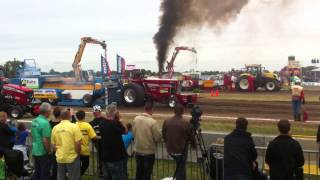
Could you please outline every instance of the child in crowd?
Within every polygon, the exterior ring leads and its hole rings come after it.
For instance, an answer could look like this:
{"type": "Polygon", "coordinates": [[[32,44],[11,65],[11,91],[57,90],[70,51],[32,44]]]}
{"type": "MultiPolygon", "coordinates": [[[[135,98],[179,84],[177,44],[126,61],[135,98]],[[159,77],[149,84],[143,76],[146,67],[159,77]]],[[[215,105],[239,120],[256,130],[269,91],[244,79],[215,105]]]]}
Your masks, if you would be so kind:
{"type": "MultiPolygon", "coordinates": [[[[131,123],[127,123],[126,126],[127,134],[123,134],[122,137],[124,144],[126,150],[127,150],[129,146],[132,142],[133,140],[132,125],[131,123]]],[[[126,168],[124,173],[126,178],[128,177],[128,172],[126,171],[128,171],[126,168]]],[[[118,118],[120,119],[120,116],[118,112],[117,111],[117,115],[115,116],[119,116],[118,118]]],[[[127,157],[125,165],[126,163],[127,165],[128,159],[127,157]]]]}
{"type": "Polygon", "coordinates": [[[122,135],[122,138],[126,149],[128,149],[129,146],[133,140],[132,126],[131,123],[127,123],[126,126],[127,130],[127,134],[122,135]]]}
{"type": "Polygon", "coordinates": [[[15,133],[16,135],[17,129],[17,122],[16,120],[8,119],[7,122],[8,120],[8,125],[10,129],[14,134],[13,136],[11,136],[10,140],[12,144],[12,148],[15,143],[16,138],[15,133]]]}
{"type": "Polygon", "coordinates": [[[83,110],[79,110],[76,114],[76,117],[78,121],[76,123],[82,133],[83,137],[81,143],[80,161],[81,169],[81,175],[83,175],[87,169],[89,165],[90,155],[90,151],[89,142],[90,138],[91,140],[95,139],[99,139],[91,125],[87,122],[85,120],[85,113],[83,110]]]}
{"type": "Polygon", "coordinates": [[[17,129],[15,133],[15,136],[14,145],[13,149],[20,150],[23,154],[23,156],[25,164],[27,164],[29,159],[28,156],[28,149],[26,145],[26,141],[30,133],[26,128],[25,124],[23,122],[19,122],[17,125],[17,129]]]}
{"type": "Polygon", "coordinates": [[[23,122],[19,122],[17,126],[17,130],[16,134],[15,145],[21,145],[25,146],[26,144],[26,140],[28,136],[30,133],[26,128],[25,124],[23,122]]]}

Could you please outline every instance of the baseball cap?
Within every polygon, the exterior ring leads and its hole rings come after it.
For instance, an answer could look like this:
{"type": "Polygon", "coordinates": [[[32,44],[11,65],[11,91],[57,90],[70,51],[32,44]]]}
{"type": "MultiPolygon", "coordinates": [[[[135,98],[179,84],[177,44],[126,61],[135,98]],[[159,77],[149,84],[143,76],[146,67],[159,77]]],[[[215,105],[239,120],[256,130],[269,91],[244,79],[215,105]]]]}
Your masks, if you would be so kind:
{"type": "Polygon", "coordinates": [[[93,112],[101,112],[102,110],[101,106],[97,105],[96,105],[94,106],[93,107],[93,112]]]}

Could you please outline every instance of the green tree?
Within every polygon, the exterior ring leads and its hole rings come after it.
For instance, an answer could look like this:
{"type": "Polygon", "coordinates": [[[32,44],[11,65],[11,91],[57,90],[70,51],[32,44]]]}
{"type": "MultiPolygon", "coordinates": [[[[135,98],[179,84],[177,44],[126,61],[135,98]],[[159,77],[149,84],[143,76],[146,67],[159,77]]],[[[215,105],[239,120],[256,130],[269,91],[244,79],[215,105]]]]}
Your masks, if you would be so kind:
{"type": "Polygon", "coordinates": [[[18,68],[18,67],[22,66],[23,62],[21,61],[19,61],[15,59],[14,60],[5,62],[4,66],[3,64],[3,69],[5,77],[10,78],[12,78],[16,76],[16,72],[18,68]]]}
{"type": "Polygon", "coordinates": [[[48,73],[48,74],[52,75],[59,74],[61,74],[53,69],[50,69],[48,73]]]}

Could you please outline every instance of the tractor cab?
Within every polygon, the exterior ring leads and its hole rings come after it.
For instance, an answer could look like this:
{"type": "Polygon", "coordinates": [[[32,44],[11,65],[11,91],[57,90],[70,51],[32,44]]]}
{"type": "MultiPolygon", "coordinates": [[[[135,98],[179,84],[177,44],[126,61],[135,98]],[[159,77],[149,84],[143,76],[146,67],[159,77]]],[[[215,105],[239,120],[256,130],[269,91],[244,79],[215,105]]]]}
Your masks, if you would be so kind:
{"type": "Polygon", "coordinates": [[[256,79],[259,79],[263,77],[274,78],[278,78],[276,77],[277,75],[265,69],[265,67],[262,67],[261,64],[253,64],[251,65],[245,65],[246,69],[246,71],[244,72],[246,72],[253,75],[256,79]]]}
{"type": "Polygon", "coordinates": [[[248,78],[248,76],[253,76],[254,78],[254,88],[255,90],[259,88],[265,88],[267,92],[268,91],[279,91],[280,89],[280,82],[278,76],[274,73],[268,71],[263,67],[259,64],[252,64],[248,65],[245,65],[245,68],[241,71],[244,73],[241,73],[238,79],[238,81],[236,85],[238,90],[243,91],[248,91],[249,87],[248,78]]]}
{"type": "Polygon", "coordinates": [[[254,78],[256,83],[260,82],[263,75],[263,71],[266,69],[259,64],[253,64],[251,65],[245,65],[245,71],[248,75],[252,75],[254,78]]]}

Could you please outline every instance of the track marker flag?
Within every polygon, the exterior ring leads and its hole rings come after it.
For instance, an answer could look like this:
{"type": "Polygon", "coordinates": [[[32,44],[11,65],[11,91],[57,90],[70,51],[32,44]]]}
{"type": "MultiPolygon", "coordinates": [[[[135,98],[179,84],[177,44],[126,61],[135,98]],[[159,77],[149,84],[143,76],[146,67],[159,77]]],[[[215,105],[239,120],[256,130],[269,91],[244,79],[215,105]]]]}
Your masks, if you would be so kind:
{"type": "Polygon", "coordinates": [[[111,72],[107,59],[105,57],[101,56],[101,72],[102,76],[106,76],[110,77],[111,76],[111,72]]]}
{"type": "Polygon", "coordinates": [[[126,67],[125,63],[125,59],[117,54],[117,73],[123,75],[125,75],[125,67],[126,67]]]}

